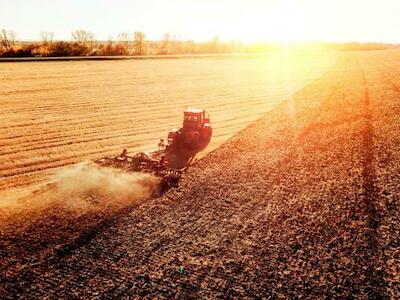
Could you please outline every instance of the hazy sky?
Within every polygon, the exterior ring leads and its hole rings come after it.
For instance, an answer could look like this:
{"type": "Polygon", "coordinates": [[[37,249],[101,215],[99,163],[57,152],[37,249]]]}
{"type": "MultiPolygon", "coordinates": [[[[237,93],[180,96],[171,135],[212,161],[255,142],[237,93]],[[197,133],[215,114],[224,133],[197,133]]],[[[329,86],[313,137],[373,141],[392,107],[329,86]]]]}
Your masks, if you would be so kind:
{"type": "Polygon", "coordinates": [[[56,39],[70,39],[72,30],[85,29],[94,32],[97,39],[106,39],[121,32],[144,31],[148,39],[160,39],[164,32],[178,34],[183,39],[207,40],[217,35],[223,40],[238,39],[246,41],[266,40],[281,41],[305,40],[310,41],[320,40],[325,41],[367,41],[400,42],[400,0],[247,0],[112,0],[0,0],[0,28],[13,29],[20,40],[38,40],[40,31],[53,31],[56,39]]]}

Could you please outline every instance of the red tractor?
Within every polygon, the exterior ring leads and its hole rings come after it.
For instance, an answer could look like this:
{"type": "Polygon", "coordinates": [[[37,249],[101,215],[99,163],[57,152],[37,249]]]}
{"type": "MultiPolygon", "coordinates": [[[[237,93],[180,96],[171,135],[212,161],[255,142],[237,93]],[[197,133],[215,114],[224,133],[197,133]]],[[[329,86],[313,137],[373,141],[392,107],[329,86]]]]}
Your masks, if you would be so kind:
{"type": "Polygon", "coordinates": [[[168,135],[168,141],[165,152],[167,167],[175,169],[181,169],[188,165],[198,152],[206,148],[211,139],[212,133],[209,116],[204,109],[186,109],[184,112],[183,128],[171,130],[168,135]]]}
{"type": "Polygon", "coordinates": [[[125,148],[119,156],[106,157],[96,161],[98,165],[118,168],[127,171],[136,171],[152,173],[157,176],[162,177],[161,190],[164,191],[172,186],[176,186],[182,173],[190,164],[198,152],[206,148],[211,139],[212,133],[209,116],[204,109],[186,109],[184,112],[184,119],[182,128],[171,130],[168,135],[167,145],[161,140],[158,150],[147,154],[142,152],[130,156],[125,148]]]}

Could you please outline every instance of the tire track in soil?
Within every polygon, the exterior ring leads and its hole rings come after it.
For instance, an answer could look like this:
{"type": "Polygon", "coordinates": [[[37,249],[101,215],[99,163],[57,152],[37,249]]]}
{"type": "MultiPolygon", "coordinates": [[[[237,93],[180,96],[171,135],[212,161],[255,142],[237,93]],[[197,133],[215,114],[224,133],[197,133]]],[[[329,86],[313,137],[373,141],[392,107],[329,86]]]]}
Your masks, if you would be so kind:
{"type": "MultiPolygon", "coordinates": [[[[391,65],[387,64],[385,60],[380,60],[378,69],[377,67],[377,72],[382,83],[388,86],[395,94],[400,95],[400,86],[396,84],[396,79],[400,72],[397,72],[395,68],[391,65]]],[[[391,297],[392,298],[396,298],[395,293],[391,292],[391,288],[396,284],[395,282],[391,287],[391,281],[386,279],[391,277],[390,273],[384,271],[384,277],[386,285],[386,292],[387,298],[391,297]]],[[[394,256],[390,252],[390,250],[383,246],[381,246],[382,260],[386,264],[386,268],[390,268],[390,263],[387,262],[394,256]],[[386,252],[389,250],[389,253],[386,252]]],[[[386,214],[384,219],[381,220],[384,227],[386,227],[387,222],[386,218],[386,214]]],[[[381,235],[380,238],[384,239],[381,230],[383,229],[378,228],[381,235]]],[[[378,188],[379,192],[382,191],[378,188]]],[[[369,61],[369,67],[371,64],[369,61]]],[[[382,230],[385,231],[385,229],[382,230]]]]}
{"type": "Polygon", "coordinates": [[[376,206],[376,202],[379,198],[379,193],[378,188],[375,183],[376,179],[376,171],[374,165],[375,158],[374,147],[374,137],[373,118],[370,105],[370,98],[368,85],[365,73],[358,60],[357,64],[361,75],[361,81],[364,91],[363,95],[364,113],[364,117],[365,123],[362,134],[362,144],[364,156],[364,160],[362,164],[362,176],[363,180],[362,185],[363,190],[362,195],[364,209],[367,216],[367,221],[368,229],[366,239],[369,250],[366,255],[368,264],[365,271],[367,292],[370,299],[378,299],[387,298],[384,287],[384,271],[378,268],[378,263],[382,255],[382,250],[379,245],[378,240],[378,231],[381,221],[381,216],[378,211],[376,206]]]}

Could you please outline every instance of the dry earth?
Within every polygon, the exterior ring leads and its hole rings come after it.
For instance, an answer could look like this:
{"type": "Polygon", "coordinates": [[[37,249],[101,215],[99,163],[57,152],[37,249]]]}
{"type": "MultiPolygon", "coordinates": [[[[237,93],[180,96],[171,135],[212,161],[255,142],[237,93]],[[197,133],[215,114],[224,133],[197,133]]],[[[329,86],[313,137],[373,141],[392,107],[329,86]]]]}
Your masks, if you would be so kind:
{"type": "Polygon", "coordinates": [[[60,229],[44,217],[27,229],[2,232],[3,261],[9,265],[2,267],[0,292],[5,298],[82,297],[183,298],[347,298],[400,298],[399,258],[400,224],[399,170],[400,166],[400,123],[398,117],[400,110],[400,51],[345,53],[327,73],[267,114],[191,167],[182,180],[179,188],[159,198],[139,202],[99,217],[94,228],[87,218],[70,224],[68,215],[62,216],[72,232],[84,232],[53,246],[51,238],[60,229]],[[22,252],[16,251],[23,242],[38,234],[49,236],[40,247],[32,244],[32,250],[45,249],[21,260],[22,252]]]}

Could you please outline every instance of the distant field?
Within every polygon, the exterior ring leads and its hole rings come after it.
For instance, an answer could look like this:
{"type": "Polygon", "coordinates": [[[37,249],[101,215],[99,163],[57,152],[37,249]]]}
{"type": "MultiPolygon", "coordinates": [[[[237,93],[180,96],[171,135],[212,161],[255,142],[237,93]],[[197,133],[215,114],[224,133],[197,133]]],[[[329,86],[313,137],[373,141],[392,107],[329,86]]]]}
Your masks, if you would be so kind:
{"type": "Polygon", "coordinates": [[[212,143],[208,150],[214,149],[256,119],[301,88],[320,76],[335,62],[335,54],[295,57],[274,55],[262,57],[227,57],[156,60],[37,62],[0,63],[0,190],[42,182],[55,169],[81,161],[118,153],[125,147],[131,151],[150,150],[155,146],[159,138],[165,137],[170,128],[180,126],[183,110],[187,107],[205,108],[210,112],[214,133],[212,143]]]}

